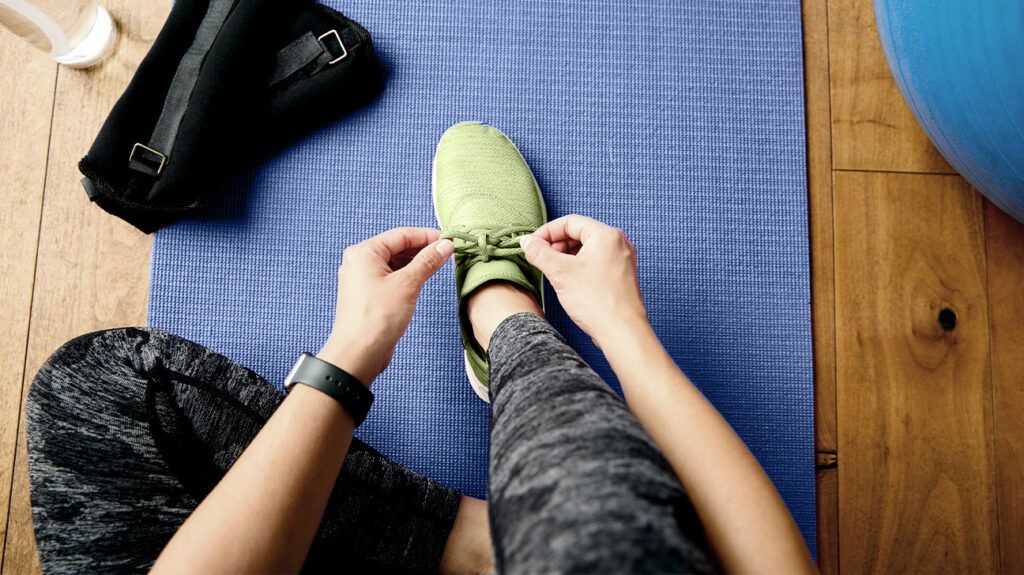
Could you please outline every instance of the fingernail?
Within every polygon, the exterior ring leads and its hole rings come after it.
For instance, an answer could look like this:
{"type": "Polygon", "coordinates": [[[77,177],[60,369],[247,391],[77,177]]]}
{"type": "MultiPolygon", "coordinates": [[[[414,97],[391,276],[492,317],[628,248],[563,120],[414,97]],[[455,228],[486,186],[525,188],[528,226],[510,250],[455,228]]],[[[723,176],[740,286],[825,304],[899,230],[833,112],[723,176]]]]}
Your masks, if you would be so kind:
{"type": "Polygon", "coordinates": [[[519,238],[521,248],[525,250],[528,246],[535,238],[531,235],[524,235],[519,238]]]}
{"type": "Polygon", "coordinates": [[[446,239],[440,241],[435,245],[435,249],[442,257],[446,259],[451,256],[454,250],[453,244],[451,240],[446,239]]]}

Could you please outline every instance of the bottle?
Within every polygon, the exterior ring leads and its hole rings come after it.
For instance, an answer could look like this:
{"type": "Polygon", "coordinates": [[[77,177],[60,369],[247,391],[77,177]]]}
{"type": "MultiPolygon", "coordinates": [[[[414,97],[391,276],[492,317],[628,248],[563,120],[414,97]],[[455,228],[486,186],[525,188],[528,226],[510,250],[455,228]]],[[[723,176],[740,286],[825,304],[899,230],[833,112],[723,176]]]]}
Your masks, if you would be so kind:
{"type": "Polygon", "coordinates": [[[92,0],[0,0],[0,24],[41,50],[46,51],[59,63],[70,67],[83,68],[96,64],[111,52],[116,38],[116,27],[108,12],[92,0]]]}

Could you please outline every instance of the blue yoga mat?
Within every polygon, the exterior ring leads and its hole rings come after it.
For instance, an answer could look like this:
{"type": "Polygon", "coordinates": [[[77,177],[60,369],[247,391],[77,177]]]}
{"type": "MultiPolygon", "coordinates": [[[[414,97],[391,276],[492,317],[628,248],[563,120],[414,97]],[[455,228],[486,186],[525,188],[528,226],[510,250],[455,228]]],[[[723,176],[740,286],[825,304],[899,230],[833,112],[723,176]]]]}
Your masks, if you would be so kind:
{"type": "MultiPolygon", "coordinates": [[[[536,174],[553,217],[578,211],[626,230],[639,249],[642,285],[653,323],[670,353],[744,438],[778,486],[813,550],[815,527],[813,401],[800,0],[665,0],[644,2],[531,0],[520,2],[355,0],[327,2],[368,27],[390,75],[385,93],[377,103],[267,159],[226,185],[213,217],[161,229],[154,244],[150,324],[213,347],[279,385],[301,350],[317,351],[331,328],[339,257],[345,245],[398,225],[434,225],[430,191],[430,167],[436,141],[447,126],[460,120],[480,120],[501,128],[518,144],[536,174]]],[[[452,270],[449,265],[425,286],[415,317],[390,366],[374,387],[378,400],[358,436],[407,467],[479,498],[486,495],[489,408],[474,396],[463,373],[452,270]]],[[[549,318],[601,375],[614,382],[613,374],[590,341],[571,325],[553,297],[549,297],[549,318]]]]}

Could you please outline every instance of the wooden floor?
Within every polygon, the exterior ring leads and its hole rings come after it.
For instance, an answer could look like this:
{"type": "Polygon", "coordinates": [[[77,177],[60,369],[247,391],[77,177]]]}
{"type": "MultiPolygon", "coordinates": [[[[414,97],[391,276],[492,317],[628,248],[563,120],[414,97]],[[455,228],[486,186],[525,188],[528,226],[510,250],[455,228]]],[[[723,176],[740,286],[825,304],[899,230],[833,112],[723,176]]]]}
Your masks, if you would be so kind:
{"type": "MultiPolygon", "coordinates": [[[[1024,228],[988,203],[953,172],[917,126],[888,74],[874,27],[871,0],[804,0],[808,145],[816,371],[820,565],[825,573],[1024,572],[1024,353],[1024,228]]],[[[151,239],[87,203],[75,167],[166,17],[166,3],[108,0],[104,3],[122,25],[117,55],[93,71],[61,69],[7,33],[0,33],[0,258],[0,524],[2,574],[38,572],[28,501],[23,403],[30,379],[49,353],[70,337],[97,329],[145,322],[151,239]]]]}

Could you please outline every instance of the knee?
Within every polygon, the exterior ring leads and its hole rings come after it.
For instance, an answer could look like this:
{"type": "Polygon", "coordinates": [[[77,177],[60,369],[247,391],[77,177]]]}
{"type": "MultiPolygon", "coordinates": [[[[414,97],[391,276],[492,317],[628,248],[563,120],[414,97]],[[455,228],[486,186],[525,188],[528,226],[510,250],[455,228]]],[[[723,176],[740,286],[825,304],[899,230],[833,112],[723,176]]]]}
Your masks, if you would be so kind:
{"type": "Polygon", "coordinates": [[[151,339],[152,331],[147,328],[120,328],[93,332],[79,336],[62,345],[45,361],[33,379],[28,400],[30,409],[50,402],[57,396],[65,403],[70,398],[90,392],[93,387],[109,385],[109,374],[136,375],[145,372],[146,368],[144,349],[151,339]]]}
{"type": "Polygon", "coordinates": [[[71,368],[77,369],[89,364],[98,365],[108,365],[112,362],[131,365],[138,363],[143,347],[149,343],[153,335],[151,328],[139,327],[127,327],[93,332],[78,336],[68,341],[55,351],[44,363],[40,370],[40,374],[50,371],[71,368]]]}

